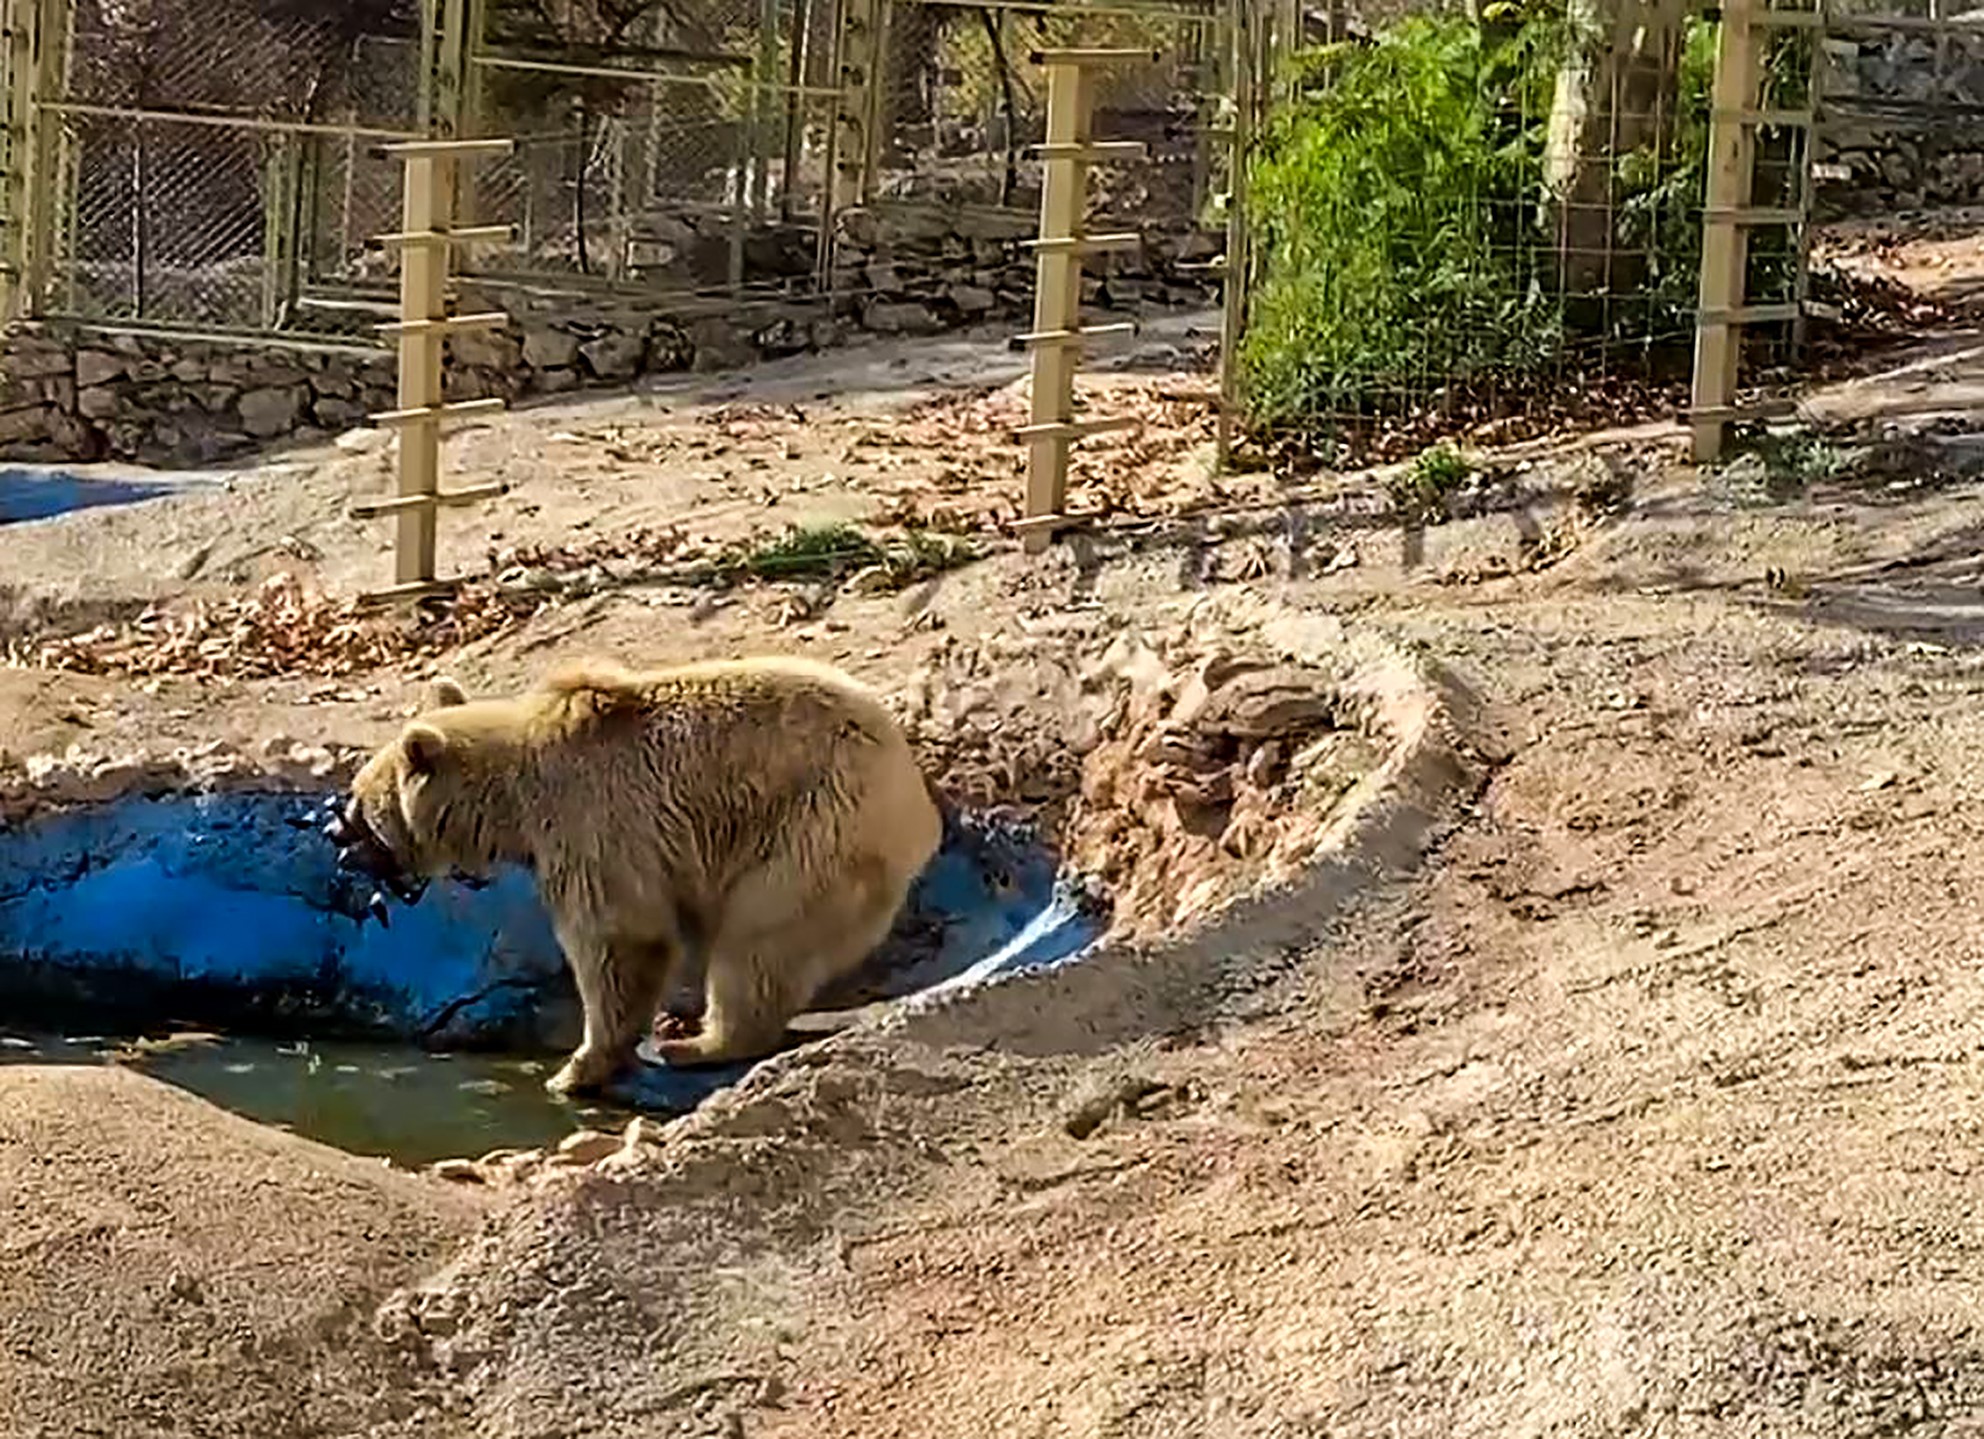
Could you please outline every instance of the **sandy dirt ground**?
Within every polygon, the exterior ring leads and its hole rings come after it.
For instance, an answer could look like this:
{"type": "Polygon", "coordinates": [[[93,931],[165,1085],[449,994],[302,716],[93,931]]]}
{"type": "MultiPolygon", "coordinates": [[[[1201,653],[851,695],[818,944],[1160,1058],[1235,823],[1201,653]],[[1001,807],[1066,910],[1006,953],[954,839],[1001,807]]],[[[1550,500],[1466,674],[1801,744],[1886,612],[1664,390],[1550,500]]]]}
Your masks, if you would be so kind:
{"type": "Polygon", "coordinates": [[[372,1310],[395,1286],[420,1276],[473,1231],[482,1207],[473,1192],[449,1188],[240,1120],[188,1095],[121,1069],[0,1068],[0,1432],[23,1439],[199,1434],[231,1439],[327,1434],[460,1433],[433,1382],[373,1336],[372,1310]]]}
{"type": "MultiPolygon", "coordinates": [[[[622,575],[449,647],[343,669],[323,644],[304,675],[245,672],[238,642],[156,672],[116,672],[146,605],[236,604],[285,567],[341,593],[381,575],[381,534],[338,513],[385,463],[362,449],[149,510],[80,517],[7,537],[14,670],[0,669],[0,749],[376,737],[440,664],[481,685],[514,683],[556,657],[600,647],[652,659],[757,646],[823,654],[891,684],[946,645],[1086,609],[1119,615],[1242,584],[1446,659],[1482,688],[1518,744],[1418,877],[1370,892],[1254,1021],[1132,1054],[983,1060],[953,1076],[957,1127],[938,1144],[825,1125],[806,1142],[877,1145],[882,1157],[824,1225],[787,1217],[775,1192],[718,1190],[692,1217],[644,1210],[638,1184],[505,1210],[485,1233],[484,1298],[502,1309],[492,1346],[409,1369],[359,1322],[383,1293],[478,1232],[474,1200],[300,1147],[128,1078],[15,1072],[0,1108],[0,1191],[15,1205],[0,1250],[0,1430],[10,1433],[381,1434],[820,1436],[1777,1435],[1984,1435],[1984,1227],[1973,1148],[1984,1125],[1983,869],[1971,804],[1984,789],[1984,498],[1971,445],[1922,403],[1984,380],[1961,331],[1924,347],[1937,365],[1831,394],[1832,414],[1899,416],[1771,466],[1695,472],[1662,428],[1507,464],[1470,519],[1404,532],[1384,516],[1382,477],[1273,494],[1269,480],[1208,481],[1187,340],[1110,381],[1167,422],[1145,446],[1089,485],[1114,522],[1044,562],[1025,561],[958,516],[989,557],[901,591],[819,597],[800,585],[741,586],[716,605],[664,580],[622,575]],[[1158,1099],[1076,1140],[1060,1121],[1099,1076],[1132,1068],[1158,1099]],[[37,648],[88,623],[106,674],[49,668],[37,648]],[[236,1306],[246,1344],[172,1296],[176,1274],[236,1306]],[[1175,513],[1194,485],[1225,517],[1175,513]],[[149,1232],[151,1268],[120,1256],[149,1232]]],[[[1016,486],[1001,438],[849,446],[903,403],[846,358],[701,391],[518,415],[462,441],[463,467],[518,478],[515,495],[450,527],[451,564],[511,546],[673,525],[690,532],[667,564],[804,515],[875,521],[1016,486]],[[801,416],[744,422],[734,406],[783,404],[801,416]]],[[[997,351],[957,344],[911,361],[956,436],[1018,368],[997,351]]],[[[512,556],[495,571],[594,564],[512,556]]]]}

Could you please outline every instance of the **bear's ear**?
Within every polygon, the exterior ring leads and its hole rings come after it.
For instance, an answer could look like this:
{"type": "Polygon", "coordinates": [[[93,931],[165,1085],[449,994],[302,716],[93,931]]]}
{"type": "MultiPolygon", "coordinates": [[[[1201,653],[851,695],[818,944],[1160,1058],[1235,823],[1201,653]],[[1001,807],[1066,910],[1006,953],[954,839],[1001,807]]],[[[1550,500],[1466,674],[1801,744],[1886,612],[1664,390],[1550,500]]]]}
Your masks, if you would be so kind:
{"type": "Polygon", "coordinates": [[[452,678],[441,676],[431,681],[429,688],[429,708],[448,708],[468,704],[468,698],[463,687],[452,678]]]}
{"type": "Polygon", "coordinates": [[[407,726],[401,738],[400,744],[408,773],[414,776],[430,775],[438,768],[448,748],[447,736],[438,728],[429,724],[414,723],[407,726]]]}

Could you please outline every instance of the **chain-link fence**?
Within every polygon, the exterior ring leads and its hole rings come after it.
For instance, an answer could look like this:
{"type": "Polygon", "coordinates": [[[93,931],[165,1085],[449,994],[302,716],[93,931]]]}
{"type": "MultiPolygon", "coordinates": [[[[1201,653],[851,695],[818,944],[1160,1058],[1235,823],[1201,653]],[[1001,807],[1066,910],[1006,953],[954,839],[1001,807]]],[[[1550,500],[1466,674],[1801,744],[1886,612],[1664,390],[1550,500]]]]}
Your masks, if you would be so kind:
{"type": "Polygon", "coordinates": [[[885,202],[1003,208],[1031,217],[1038,212],[1042,167],[1029,151],[1045,137],[1045,70],[1033,57],[1044,49],[1084,46],[1154,51],[1154,61],[1111,66],[1096,73],[1091,138],[1145,142],[1149,158],[1135,163],[1091,166],[1089,195],[1096,215],[1135,218],[1153,226],[1190,224],[1199,218],[1218,144],[1214,127],[1206,122],[1209,101],[1220,93],[1219,28],[1214,11],[1065,7],[1028,9],[972,5],[956,0],[918,0],[894,8],[884,80],[885,108],[874,193],[885,202]]]}
{"type": "Polygon", "coordinates": [[[967,4],[948,0],[900,0],[889,7],[859,201],[836,218],[832,287],[840,308],[874,329],[915,331],[994,317],[1024,330],[1033,299],[1035,257],[1026,245],[1039,228],[1044,167],[1035,150],[1047,133],[1047,76],[1041,53],[1066,49],[1119,50],[1121,59],[1091,71],[1086,134],[1091,141],[1140,141],[1144,157],[1085,166],[1082,224],[1088,233],[1137,234],[1138,246],[1084,258],[1083,303],[1092,310],[1143,316],[1165,308],[1205,308],[1217,302],[1221,223],[1213,199],[1230,186],[1230,141],[1220,117],[1233,80],[1231,5],[1193,3],[967,4]]]}
{"type": "Polygon", "coordinates": [[[477,218],[516,225],[520,243],[510,254],[478,259],[478,279],[633,285],[647,291],[777,302],[805,299],[859,320],[877,300],[906,302],[910,329],[964,321],[1028,284],[1015,242],[1035,228],[1042,169],[1028,148],[1044,134],[1044,74],[1032,55],[1045,45],[1118,44],[1162,51],[1161,62],[1103,80],[1095,120],[1096,138],[1137,138],[1152,147],[1148,164],[1096,167],[1090,192],[1096,214],[1189,231],[1203,212],[1219,160],[1208,98],[1221,34],[1212,8],[949,3],[945,0],[706,0],[691,14],[672,6],[627,7],[604,39],[598,23],[493,20],[475,56],[478,129],[517,138],[516,157],[477,176],[477,218]],[[987,266],[1019,263],[994,289],[987,266]],[[962,288],[962,309],[939,293],[962,288]]]}
{"type": "Polygon", "coordinates": [[[66,25],[49,27],[45,43],[58,43],[60,64],[46,63],[32,104],[42,141],[35,169],[36,203],[47,227],[32,240],[27,308],[37,314],[156,327],[250,332],[295,328],[349,330],[356,312],[335,297],[366,278],[365,240],[394,226],[398,168],[375,151],[381,141],[416,133],[418,15],[386,1],[331,7],[298,0],[77,0],[57,8],[66,25]],[[312,306],[320,291],[333,303],[312,306]]]}
{"type": "MultiPolygon", "coordinates": [[[[1225,155],[1213,127],[1227,34],[1209,1],[1038,6],[919,0],[479,0],[351,0],[9,0],[40,8],[60,56],[7,83],[29,88],[41,138],[30,146],[35,195],[12,193],[11,226],[36,232],[20,249],[20,313],[167,329],[369,337],[393,301],[393,257],[368,241],[397,227],[401,173],[382,146],[423,132],[513,137],[513,155],[464,169],[464,200],[478,222],[513,224],[517,244],[461,257],[475,281],[556,295],[791,302],[861,320],[873,300],[941,303],[912,328],[1023,308],[1030,279],[1018,241],[1034,227],[1042,170],[1028,149],[1044,132],[1044,78],[1033,52],[1047,45],[1121,45],[1160,51],[1161,59],[1100,80],[1095,137],[1145,140],[1148,163],[1097,166],[1089,190],[1095,217],[1175,234],[1199,231],[1225,155]],[[893,284],[924,273],[963,304],[893,284]],[[887,229],[914,214],[910,238],[887,229]]],[[[1211,272],[1183,288],[1202,303],[1211,272]]]]}

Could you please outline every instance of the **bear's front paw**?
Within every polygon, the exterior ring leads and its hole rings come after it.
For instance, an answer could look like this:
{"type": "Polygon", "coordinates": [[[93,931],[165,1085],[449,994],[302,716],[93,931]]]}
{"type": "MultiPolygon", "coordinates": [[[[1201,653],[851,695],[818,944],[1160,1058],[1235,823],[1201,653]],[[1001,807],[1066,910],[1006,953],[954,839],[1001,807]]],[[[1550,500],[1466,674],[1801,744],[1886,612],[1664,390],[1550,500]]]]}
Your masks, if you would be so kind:
{"type": "Polygon", "coordinates": [[[579,1096],[596,1092],[612,1079],[617,1068],[611,1061],[595,1056],[580,1054],[575,1056],[547,1081],[545,1087],[551,1093],[564,1096],[579,1096]]]}

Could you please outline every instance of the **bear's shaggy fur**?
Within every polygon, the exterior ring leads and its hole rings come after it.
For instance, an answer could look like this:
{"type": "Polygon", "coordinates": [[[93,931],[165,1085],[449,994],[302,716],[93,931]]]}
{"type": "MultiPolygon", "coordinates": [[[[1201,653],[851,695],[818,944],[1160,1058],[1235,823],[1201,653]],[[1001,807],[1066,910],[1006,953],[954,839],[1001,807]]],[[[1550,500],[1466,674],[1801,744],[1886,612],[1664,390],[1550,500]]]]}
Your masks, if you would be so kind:
{"type": "Polygon", "coordinates": [[[714,1064],[760,1058],[780,1046],[787,1023],[827,981],[852,970],[886,937],[911,885],[939,847],[942,824],[932,793],[901,729],[873,693],[835,668],[792,658],[756,658],[637,673],[596,662],[563,671],[523,697],[469,701],[451,681],[436,684],[433,707],[373,756],[353,782],[350,806],[410,875],[484,874],[503,861],[531,866],[577,984],[584,1011],[584,1040],[548,1087],[559,1093],[595,1090],[627,1066],[671,985],[701,985],[706,1003],[700,1035],[656,1046],[669,1064],[714,1064]]]}

